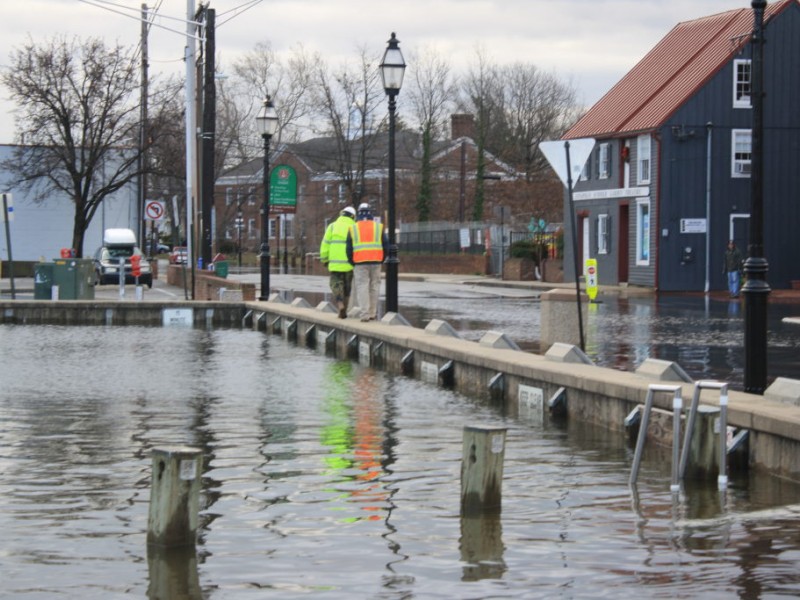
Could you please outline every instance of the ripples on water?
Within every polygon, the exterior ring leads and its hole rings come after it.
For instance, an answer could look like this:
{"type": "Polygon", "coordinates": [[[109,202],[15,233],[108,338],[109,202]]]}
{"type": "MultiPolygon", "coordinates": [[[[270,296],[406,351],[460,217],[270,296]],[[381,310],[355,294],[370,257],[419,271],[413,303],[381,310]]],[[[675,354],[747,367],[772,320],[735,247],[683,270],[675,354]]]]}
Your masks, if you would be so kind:
{"type": "Polygon", "coordinates": [[[139,328],[0,326],[0,532],[0,596],[18,598],[97,598],[165,596],[155,575],[161,563],[147,558],[146,539],[151,449],[164,445],[189,444],[203,448],[205,464],[198,554],[181,563],[183,583],[167,592],[191,598],[471,598],[508,597],[617,598],[621,596],[730,598],[799,594],[800,532],[796,486],[767,477],[736,481],[722,503],[715,488],[689,487],[677,502],[669,494],[669,455],[654,449],[645,456],[635,494],[627,486],[631,452],[619,434],[572,422],[566,427],[507,418],[482,403],[417,381],[328,358],[265,334],[248,331],[139,328]],[[459,518],[462,429],[465,424],[503,425],[508,428],[501,517],[459,518]]]}

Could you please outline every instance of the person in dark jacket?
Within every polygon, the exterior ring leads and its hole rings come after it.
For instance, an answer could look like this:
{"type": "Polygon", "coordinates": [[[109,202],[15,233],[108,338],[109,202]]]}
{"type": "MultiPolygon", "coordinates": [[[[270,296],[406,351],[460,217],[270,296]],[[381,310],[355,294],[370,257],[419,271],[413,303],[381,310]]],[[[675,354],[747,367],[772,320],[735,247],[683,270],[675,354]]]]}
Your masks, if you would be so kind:
{"type": "Polygon", "coordinates": [[[739,294],[739,288],[741,280],[741,275],[743,264],[743,258],[741,253],[735,244],[734,240],[729,240],[724,257],[724,266],[723,273],[727,278],[727,282],[729,293],[731,298],[736,298],[739,294]]]}

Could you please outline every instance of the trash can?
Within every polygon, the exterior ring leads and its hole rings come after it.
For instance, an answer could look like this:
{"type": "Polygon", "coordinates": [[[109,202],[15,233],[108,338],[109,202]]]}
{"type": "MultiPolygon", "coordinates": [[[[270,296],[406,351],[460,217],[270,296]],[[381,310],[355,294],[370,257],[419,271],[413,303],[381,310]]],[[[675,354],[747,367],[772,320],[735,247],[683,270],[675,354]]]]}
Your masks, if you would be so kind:
{"type": "Polygon", "coordinates": [[[52,300],[52,289],[54,277],[54,263],[36,263],[34,266],[34,299],[39,300],[52,300]]]}
{"type": "Polygon", "coordinates": [[[227,278],[229,270],[229,265],[228,261],[222,260],[223,261],[218,261],[214,263],[216,276],[223,278],[227,278]]]}
{"type": "Polygon", "coordinates": [[[70,300],[95,299],[93,263],[91,259],[68,258],[54,260],[53,285],[59,286],[59,299],[70,300]]]}

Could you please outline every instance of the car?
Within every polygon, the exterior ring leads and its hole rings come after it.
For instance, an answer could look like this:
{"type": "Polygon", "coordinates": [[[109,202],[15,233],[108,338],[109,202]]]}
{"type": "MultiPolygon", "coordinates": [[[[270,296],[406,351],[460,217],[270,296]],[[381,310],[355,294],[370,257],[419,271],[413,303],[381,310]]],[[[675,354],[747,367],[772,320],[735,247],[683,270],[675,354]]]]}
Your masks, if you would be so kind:
{"type": "Polygon", "coordinates": [[[172,251],[169,256],[169,264],[186,264],[188,256],[187,247],[183,246],[176,246],[172,251]]]}
{"type": "Polygon", "coordinates": [[[125,283],[137,283],[137,277],[132,275],[131,257],[135,255],[140,257],[140,274],[138,278],[138,283],[146,285],[151,289],[153,283],[152,272],[149,262],[138,247],[109,247],[103,246],[97,250],[94,256],[95,280],[95,285],[118,284],[120,276],[120,259],[124,260],[125,283]]]}

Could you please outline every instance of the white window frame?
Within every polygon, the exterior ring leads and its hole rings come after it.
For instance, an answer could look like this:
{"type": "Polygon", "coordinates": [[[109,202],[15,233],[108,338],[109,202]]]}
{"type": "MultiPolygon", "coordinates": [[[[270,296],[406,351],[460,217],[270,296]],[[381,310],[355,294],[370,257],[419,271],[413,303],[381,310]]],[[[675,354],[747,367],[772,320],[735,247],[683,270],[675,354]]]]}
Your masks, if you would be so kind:
{"type": "Polygon", "coordinates": [[[649,266],[650,262],[650,251],[651,247],[650,240],[651,229],[650,198],[637,199],[636,208],[636,262],[637,266],[649,266]]]}
{"type": "Polygon", "coordinates": [[[731,178],[750,178],[752,154],[752,133],[750,129],[733,129],[731,133],[731,178]],[[745,153],[745,149],[750,150],[745,153]]]}
{"type": "Polygon", "coordinates": [[[247,223],[248,237],[250,239],[255,239],[259,232],[256,226],[256,222],[255,218],[249,218],[247,223]]]}
{"type": "Polygon", "coordinates": [[[608,254],[608,239],[609,233],[608,228],[609,218],[609,214],[599,214],[597,218],[597,251],[598,255],[603,254],[608,254]]]}
{"type": "Polygon", "coordinates": [[[742,92],[745,87],[752,94],[752,64],[750,59],[734,59],[733,64],[733,107],[749,109],[752,107],[750,94],[744,95],[742,92]]]}
{"type": "Polygon", "coordinates": [[[610,162],[611,158],[610,147],[610,143],[600,143],[598,150],[598,160],[599,164],[598,173],[598,179],[608,179],[610,176],[610,169],[611,165],[610,162]]]}
{"type": "Polygon", "coordinates": [[[225,202],[226,206],[230,206],[232,203],[232,188],[228,187],[225,190],[225,202]]]}
{"type": "Polygon", "coordinates": [[[255,187],[251,186],[248,189],[248,205],[252,206],[256,204],[255,189],[255,187]]]}
{"type": "Polygon", "coordinates": [[[637,136],[637,181],[639,185],[649,184],[651,179],[651,138],[649,134],[637,136]]]}
{"type": "Polygon", "coordinates": [[[333,203],[329,192],[329,183],[325,183],[324,186],[324,202],[327,204],[333,203]]]}

